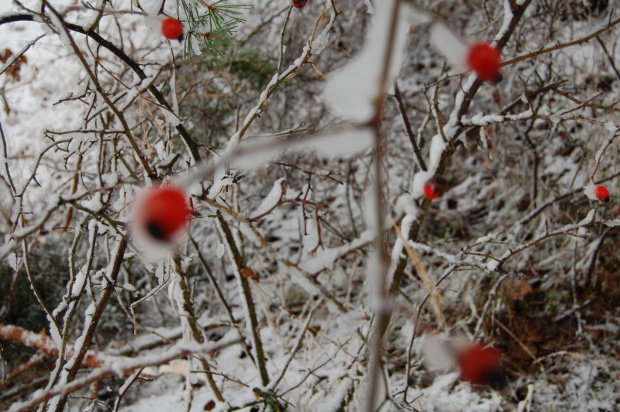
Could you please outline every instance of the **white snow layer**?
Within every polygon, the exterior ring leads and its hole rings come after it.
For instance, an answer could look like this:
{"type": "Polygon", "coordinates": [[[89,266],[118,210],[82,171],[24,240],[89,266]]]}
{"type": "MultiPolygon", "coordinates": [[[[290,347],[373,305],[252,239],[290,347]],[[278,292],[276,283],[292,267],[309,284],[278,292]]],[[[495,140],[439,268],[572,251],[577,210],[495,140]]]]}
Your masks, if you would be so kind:
{"type": "Polygon", "coordinates": [[[284,191],[285,178],[280,178],[274,182],[273,187],[258,207],[252,214],[252,219],[268,214],[271,210],[275,208],[282,198],[284,191]]]}
{"type": "MultiPolygon", "coordinates": [[[[366,41],[363,49],[355,59],[344,67],[329,75],[324,94],[328,104],[336,115],[355,122],[361,122],[368,121],[373,115],[380,81],[386,59],[386,44],[392,25],[392,9],[399,6],[395,0],[383,0],[380,8],[376,8],[366,36],[366,41]]],[[[385,86],[388,91],[392,86],[393,80],[399,72],[405,54],[403,50],[405,46],[410,22],[420,22],[429,20],[426,15],[412,8],[404,7],[398,14],[390,58],[389,75],[385,86]]]]}
{"type": "Polygon", "coordinates": [[[597,200],[597,198],[595,194],[595,189],[596,185],[594,185],[591,181],[588,185],[584,186],[583,190],[585,195],[591,200],[597,200]]]}
{"type": "Polygon", "coordinates": [[[435,22],[431,29],[430,36],[431,42],[435,47],[456,70],[466,70],[466,59],[469,46],[465,40],[459,36],[442,21],[435,22]]]}

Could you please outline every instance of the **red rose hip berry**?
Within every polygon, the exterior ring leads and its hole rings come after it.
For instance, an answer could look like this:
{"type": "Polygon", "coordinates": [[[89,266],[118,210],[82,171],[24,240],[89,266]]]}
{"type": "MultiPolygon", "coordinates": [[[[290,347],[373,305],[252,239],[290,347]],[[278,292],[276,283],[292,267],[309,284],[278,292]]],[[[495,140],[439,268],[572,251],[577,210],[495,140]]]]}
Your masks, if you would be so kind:
{"type": "Polygon", "coordinates": [[[493,83],[497,82],[501,78],[500,71],[501,66],[500,55],[497,49],[486,43],[477,43],[471,46],[467,55],[467,64],[468,68],[476,73],[479,78],[493,83]]]}
{"type": "Polygon", "coordinates": [[[501,355],[499,350],[493,347],[478,343],[470,345],[461,352],[458,358],[458,362],[461,372],[461,379],[477,385],[486,385],[494,383],[500,377],[502,372],[501,359],[501,355]]]}
{"type": "Polygon", "coordinates": [[[165,17],[161,24],[161,31],[164,36],[169,39],[182,41],[183,37],[184,29],[182,24],[177,20],[170,17],[165,17]]]}
{"type": "Polygon", "coordinates": [[[436,199],[440,197],[447,191],[448,187],[448,183],[446,179],[440,176],[434,176],[427,181],[423,188],[424,192],[424,196],[429,199],[436,199]]]}
{"type": "Polygon", "coordinates": [[[303,8],[307,3],[308,0],[292,0],[292,4],[295,5],[293,6],[299,9],[303,8]]]}
{"type": "Polygon", "coordinates": [[[597,199],[602,201],[605,202],[609,201],[609,193],[608,189],[604,186],[600,185],[596,185],[594,188],[594,194],[597,199]]]}
{"type": "Polygon", "coordinates": [[[163,187],[153,187],[143,194],[137,205],[136,217],[138,229],[144,231],[152,238],[159,241],[168,242],[172,240],[175,235],[184,228],[191,214],[191,211],[187,204],[185,192],[180,188],[172,186],[163,187]]]}

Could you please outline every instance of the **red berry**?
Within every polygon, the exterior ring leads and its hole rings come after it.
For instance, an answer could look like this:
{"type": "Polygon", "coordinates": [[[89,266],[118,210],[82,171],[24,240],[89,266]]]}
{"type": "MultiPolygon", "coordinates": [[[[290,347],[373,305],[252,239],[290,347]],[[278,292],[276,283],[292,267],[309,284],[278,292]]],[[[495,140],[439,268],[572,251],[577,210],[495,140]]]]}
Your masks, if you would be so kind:
{"type": "Polygon", "coordinates": [[[160,241],[170,241],[174,235],[186,225],[191,213],[186,201],[186,196],[183,190],[177,187],[168,186],[166,187],[156,187],[148,190],[143,196],[139,203],[137,213],[138,225],[142,231],[144,230],[153,238],[160,241]]]}
{"type": "Polygon", "coordinates": [[[609,199],[609,192],[607,188],[601,185],[598,185],[594,187],[594,194],[596,198],[602,201],[607,202],[609,199]]]}
{"type": "Polygon", "coordinates": [[[440,176],[434,176],[428,180],[424,186],[424,196],[429,199],[435,199],[441,197],[445,193],[448,188],[448,183],[446,179],[440,176]]]}
{"type": "Polygon", "coordinates": [[[493,347],[480,344],[473,344],[461,352],[458,359],[459,366],[461,370],[461,379],[476,384],[481,385],[493,383],[500,374],[502,370],[501,365],[501,355],[499,350],[493,347]]]}
{"type": "Polygon", "coordinates": [[[292,0],[292,4],[295,5],[293,6],[299,9],[303,8],[307,3],[308,0],[292,0]]]}
{"type": "Polygon", "coordinates": [[[162,22],[161,29],[162,33],[166,38],[176,40],[182,40],[184,30],[182,24],[177,20],[170,17],[166,17],[162,22]]]}
{"type": "Polygon", "coordinates": [[[500,71],[501,65],[500,56],[498,50],[486,43],[475,43],[470,49],[467,58],[467,66],[473,71],[482,79],[493,83],[498,81],[500,77],[500,71]]]}

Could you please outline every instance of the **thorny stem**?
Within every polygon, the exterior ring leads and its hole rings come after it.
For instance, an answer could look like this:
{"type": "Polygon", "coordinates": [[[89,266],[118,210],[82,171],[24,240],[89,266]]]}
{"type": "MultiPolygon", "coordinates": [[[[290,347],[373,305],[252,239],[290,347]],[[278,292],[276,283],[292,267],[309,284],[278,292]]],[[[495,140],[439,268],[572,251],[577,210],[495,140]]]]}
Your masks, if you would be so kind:
{"type": "Polygon", "coordinates": [[[601,284],[600,277],[596,277],[594,281],[591,281],[596,269],[596,263],[598,259],[599,253],[604,241],[610,233],[615,227],[611,227],[606,229],[605,229],[601,235],[596,242],[596,246],[592,255],[589,266],[587,272],[585,276],[584,284],[587,286],[592,286],[594,290],[599,291],[601,284]]]}
{"type": "MultiPolygon", "coordinates": [[[[118,276],[127,246],[127,239],[121,238],[117,247],[115,256],[107,278],[104,278],[106,285],[96,305],[95,310],[90,321],[87,329],[83,334],[84,337],[83,342],[78,352],[74,357],[74,361],[66,379],[66,383],[71,382],[75,377],[89,348],[95,333],[99,321],[116,285],[116,280],[118,276]]],[[[56,408],[56,412],[62,412],[67,401],[68,394],[62,396],[56,408]]]]}
{"type": "MultiPolygon", "coordinates": [[[[513,15],[508,29],[498,41],[496,46],[500,51],[505,45],[517,26],[526,9],[530,4],[532,0],[526,0],[524,3],[513,10],[513,15]]],[[[457,119],[461,119],[467,112],[473,99],[482,83],[482,80],[476,79],[469,90],[466,91],[463,101],[457,112],[457,119]]],[[[429,209],[431,204],[431,199],[424,198],[421,206],[422,212],[422,216],[415,220],[411,226],[407,238],[414,241],[417,237],[425,216],[429,209]]],[[[399,259],[389,291],[393,294],[397,292],[404,276],[404,270],[408,260],[404,255],[399,259]]],[[[444,174],[452,158],[453,152],[449,147],[443,151],[438,165],[436,169],[436,174],[440,175],[444,174]]],[[[457,138],[463,131],[463,127],[461,124],[454,135],[453,140],[457,138]]]]}
{"type": "MultiPolygon", "coordinates": [[[[194,247],[200,261],[210,281],[213,286],[217,296],[220,301],[224,307],[233,326],[241,333],[240,327],[238,323],[233,314],[232,310],[225,297],[206,260],[201,252],[198,244],[194,238],[190,236],[190,241],[194,247]]],[[[246,353],[253,363],[257,363],[256,362],[253,355],[251,351],[244,340],[241,340],[241,343],[246,353]]]]}
{"type": "Polygon", "coordinates": [[[407,116],[401,94],[396,81],[394,81],[394,89],[395,91],[394,96],[397,102],[400,113],[404,123],[406,132],[412,145],[416,159],[420,167],[423,171],[427,171],[427,168],[422,156],[416,140],[416,137],[413,133],[411,125],[407,116]]]}
{"type": "Polygon", "coordinates": [[[381,359],[383,355],[384,341],[384,332],[389,324],[391,312],[387,309],[389,292],[386,288],[388,267],[388,257],[386,247],[384,243],[384,217],[385,207],[383,195],[383,182],[382,171],[384,154],[381,127],[381,119],[385,98],[385,90],[388,82],[398,19],[400,0],[394,0],[391,12],[389,29],[387,35],[385,51],[383,58],[383,65],[376,95],[374,116],[369,125],[374,129],[375,144],[374,182],[376,209],[375,223],[376,227],[375,249],[378,267],[378,273],[368,273],[368,276],[376,276],[377,298],[379,307],[375,309],[378,313],[369,348],[370,352],[370,358],[367,370],[367,387],[366,412],[374,412],[379,384],[382,373],[381,359]]]}
{"type": "MultiPolygon", "coordinates": [[[[8,159],[8,152],[5,134],[2,125],[1,121],[0,123],[0,135],[2,139],[4,158],[4,159],[8,159]]],[[[5,167],[7,178],[10,184],[10,186],[14,194],[17,192],[16,188],[12,179],[12,177],[10,171],[8,162],[5,162],[5,167]]]]}
{"type": "MultiPolygon", "coordinates": [[[[609,111],[620,112],[620,108],[592,103],[584,101],[574,97],[558,88],[553,91],[572,101],[582,106],[609,111]]],[[[589,99],[592,100],[594,99],[589,99]]]]}
{"type": "Polygon", "coordinates": [[[290,19],[290,15],[293,8],[293,5],[291,4],[288,9],[287,15],[286,15],[284,24],[281,32],[280,47],[280,53],[278,67],[277,72],[279,76],[281,73],[282,67],[284,60],[284,40],[286,28],[290,19]]]}
{"type": "Polygon", "coordinates": [[[596,39],[599,44],[604,52],[609,61],[609,62],[617,77],[619,81],[620,79],[620,72],[616,66],[614,59],[615,58],[611,56],[604,43],[600,38],[599,36],[596,36],[596,39]]]}
{"type": "MultiPolygon", "coordinates": [[[[193,340],[200,344],[205,343],[203,332],[195,316],[191,299],[189,287],[187,281],[188,280],[187,275],[182,269],[179,255],[175,254],[173,258],[174,266],[178,276],[178,284],[182,292],[182,309],[180,313],[185,319],[190,329],[193,340]]],[[[206,378],[215,396],[220,402],[224,402],[223,396],[216,384],[211,373],[211,368],[208,362],[200,355],[198,359],[204,371],[206,371],[206,378]]]]}
{"type": "Polygon", "coordinates": [[[268,386],[270,379],[266,367],[266,361],[260,335],[259,326],[251,289],[248,279],[241,274],[245,266],[242,257],[238,250],[232,233],[228,224],[218,209],[217,214],[218,222],[232,255],[233,264],[235,265],[235,273],[240,283],[247,309],[250,325],[249,324],[253,338],[256,354],[256,358],[263,386],[268,386]]]}
{"type": "MultiPolygon", "coordinates": [[[[80,291],[73,292],[73,286],[75,283],[75,274],[73,269],[75,256],[75,248],[77,248],[78,242],[84,228],[87,225],[90,218],[86,217],[80,225],[75,235],[74,242],[71,253],[70,263],[70,270],[72,278],[69,283],[66,294],[63,298],[63,301],[70,301],[69,305],[63,310],[57,312],[56,317],[58,321],[62,315],[64,323],[62,333],[63,340],[58,352],[58,359],[55,368],[52,372],[47,386],[48,388],[57,383],[60,374],[65,361],[65,355],[67,347],[67,338],[69,335],[69,329],[72,324],[72,319],[76,311],[80,300],[85,288],[86,281],[80,291]]],[[[88,275],[92,267],[96,243],[97,233],[97,225],[89,235],[90,247],[86,267],[82,269],[88,275]]]]}

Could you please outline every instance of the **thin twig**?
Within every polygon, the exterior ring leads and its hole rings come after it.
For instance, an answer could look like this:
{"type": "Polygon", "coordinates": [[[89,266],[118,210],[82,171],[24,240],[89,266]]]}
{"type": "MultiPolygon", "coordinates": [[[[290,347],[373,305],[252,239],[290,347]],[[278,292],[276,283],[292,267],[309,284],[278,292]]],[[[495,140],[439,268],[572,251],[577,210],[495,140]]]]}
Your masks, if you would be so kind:
{"type": "Polygon", "coordinates": [[[396,79],[394,82],[394,89],[395,91],[394,96],[398,104],[398,106],[405,128],[407,134],[412,145],[416,159],[420,167],[423,171],[427,171],[426,165],[423,159],[414,134],[413,133],[404,105],[400,91],[397,84],[396,79]]]}

